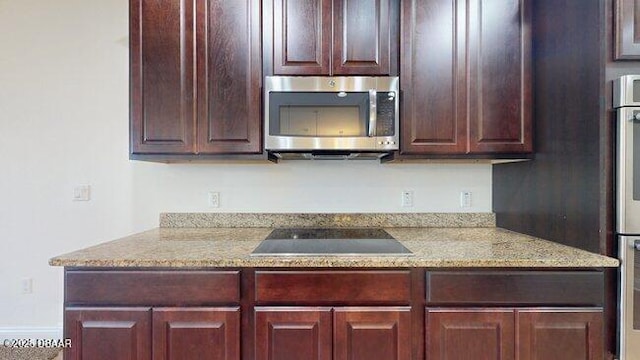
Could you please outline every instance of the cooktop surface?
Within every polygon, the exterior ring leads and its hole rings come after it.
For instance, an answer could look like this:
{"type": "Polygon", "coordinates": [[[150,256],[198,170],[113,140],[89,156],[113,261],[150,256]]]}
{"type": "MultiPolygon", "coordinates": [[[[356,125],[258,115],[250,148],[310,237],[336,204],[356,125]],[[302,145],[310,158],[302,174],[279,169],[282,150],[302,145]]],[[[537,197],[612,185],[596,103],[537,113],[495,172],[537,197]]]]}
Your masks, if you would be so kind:
{"type": "Polygon", "coordinates": [[[414,254],[383,229],[375,228],[279,228],[272,231],[250,255],[255,256],[363,256],[367,255],[380,256],[396,256],[400,255],[409,256],[414,254]]]}

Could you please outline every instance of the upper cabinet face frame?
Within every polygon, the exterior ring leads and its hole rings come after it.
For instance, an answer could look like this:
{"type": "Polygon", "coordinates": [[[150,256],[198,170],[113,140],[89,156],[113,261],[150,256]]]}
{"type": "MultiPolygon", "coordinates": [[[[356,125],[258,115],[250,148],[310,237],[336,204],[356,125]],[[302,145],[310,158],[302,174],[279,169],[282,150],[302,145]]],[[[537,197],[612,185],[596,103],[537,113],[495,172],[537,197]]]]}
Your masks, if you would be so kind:
{"type": "Polygon", "coordinates": [[[265,75],[313,75],[317,76],[342,75],[363,75],[394,76],[398,74],[399,51],[399,0],[266,0],[263,4],[263,62],[265,75]]]}

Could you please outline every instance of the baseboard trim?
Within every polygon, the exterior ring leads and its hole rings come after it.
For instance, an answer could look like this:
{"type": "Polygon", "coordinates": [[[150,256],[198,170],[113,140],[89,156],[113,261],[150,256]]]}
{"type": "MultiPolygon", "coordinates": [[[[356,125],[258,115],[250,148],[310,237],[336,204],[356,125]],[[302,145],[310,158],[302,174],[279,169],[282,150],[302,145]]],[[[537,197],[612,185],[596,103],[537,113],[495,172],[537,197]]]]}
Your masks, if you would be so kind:
{"type": "Polygon", "coordinates": [[[0,344],[6,339],[62,339],[63,330],[62,327],[0,327],[0,344]]]}

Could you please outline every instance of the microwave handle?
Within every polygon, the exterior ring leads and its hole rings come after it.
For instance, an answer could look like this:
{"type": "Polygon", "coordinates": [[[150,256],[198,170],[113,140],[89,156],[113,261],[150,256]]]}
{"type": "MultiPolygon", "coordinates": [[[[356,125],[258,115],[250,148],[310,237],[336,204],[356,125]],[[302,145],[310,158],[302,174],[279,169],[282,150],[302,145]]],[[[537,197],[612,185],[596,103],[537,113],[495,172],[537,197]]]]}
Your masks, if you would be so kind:
{"type": "Polygon", "coordinates": [[[368,137],[376,137],[377,115],[377,91],[374,89],[369,89],[369,108],[370,112],[369,116],[368,137]]]}

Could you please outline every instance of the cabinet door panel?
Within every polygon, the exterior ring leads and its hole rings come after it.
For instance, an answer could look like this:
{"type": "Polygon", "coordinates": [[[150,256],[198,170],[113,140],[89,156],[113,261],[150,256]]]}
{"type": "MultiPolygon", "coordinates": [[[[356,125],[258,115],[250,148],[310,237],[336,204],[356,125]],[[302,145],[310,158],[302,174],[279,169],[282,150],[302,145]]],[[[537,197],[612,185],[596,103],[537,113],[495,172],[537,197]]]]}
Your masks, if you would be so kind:
{"type": "Polygon", "coordinates": [[[531,13],[529,0],[469,0],[468,21],[469,77],[468,81],[469,93],[469,149],[471,153],[511,152],[515,153],[532,151],[531,93],[531,13]]]}
{"type": "Polygon", "coordinates": [[[239,308],[159,308],[153,310],[153,360],[188,360],[192,359],[227,360],[240,360],[240,312],[239,308]]]}
{"type": "Polygon", "coordinates": [[[640,59],[640,0],[615,0],[615,60],[636,60],[640,59]]]}
{"type": "Polygon", "coordinates": [[[332,5],[331,0],[266,0],[264,9],[265,13],[265,58],[272,59],[273,75],[328,75],[330,71],[330,60],[332,37],[331,31],[332,11],[332,5]]]}
{"type": "Polygon", "coordinates": [[[261,98],[260,94],[261,74],[260,39],[260,0],[240,0],[234,1],[212,0],[198,0],[197,29],[198,95],[198,149],[198,153],[222,154],[237,153],[261,153],[261,98]]]}
{"type": "Polygon", "coordinates": [[[406,154],[435,154],[442,153],[453,154],[466,152],[467,144],[466,130],[467,126],[466,107],[465,62],[465,7],[463,1],[453,0],[413,0],[403,2],[403,19],[402,38],[404,43],[401,67],[402,106],[401,139],[401,153],[406,154]]]}
{"type": "Polygon", "coordinates": [[[195,149],[194,74],[194,57],[193,26],[194,0],[131,0],[130,4],[131,110],[131,152],[135,154],[156,153],[193,153],[195,149]]]}
{"type": "Polygon", "coordinates": [[[73,360],[88,359],[95,360],[109,360],[113,359],[126,360],[151,360],[151,310],[147,308],[66,308],[65,313],[65,338],[72,338],[73,346],[65,349],[64,359],[73,360]]]}
{"type": "Polygon", "coordinates": [[[332,359],[331,348],[331,308],[271,307],[255,307],[255,332],[256,360],[328,360],[332,359]]]}
{"type": "Polygon", "coordinates": [[[365,308],[335,308],[334,313],[334,360],[367,360],[371,359],[402,360],[409,360],[411,356],[411,313],[409,307],[369,307],[365,308]]]}
{"type": "Polygon", "coordinates": [[[514,311],[507,309],[426,309],[426,348],[427,358],[431,360],[464,360],[473,358],[479,360],[505,360],[514,358],[514,311]]]}
{"type": "Polygon", "coordinates": [[[599,360],[604,359],[603,328],[603,315],[601,309],[532,309],[528,310],[517,310],[517,341],[519,345],[519,360],[599,360]]]}
{"type": "Polygon", "coordinates": [[[383,75],[396,74],[397,70],[392,70],[392,65],[396,66],[396,61],[393,54],[398,54],[397,25],[399,21],[397,15],[398,0],[334,0],[333,20],[333,73],[337,75],[383,75]]]}

